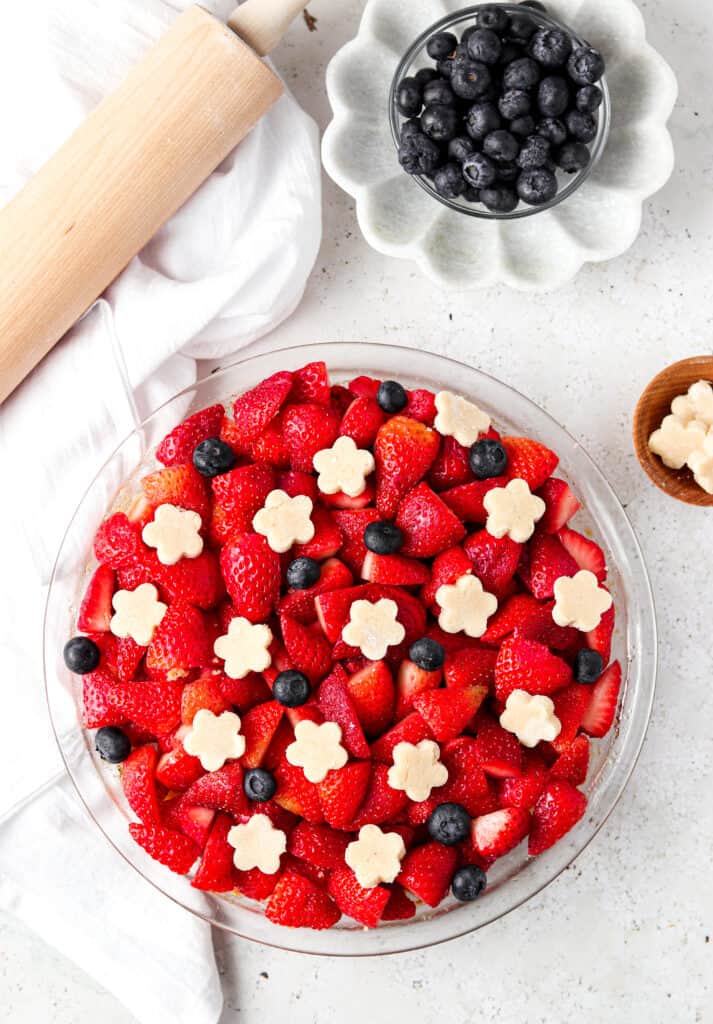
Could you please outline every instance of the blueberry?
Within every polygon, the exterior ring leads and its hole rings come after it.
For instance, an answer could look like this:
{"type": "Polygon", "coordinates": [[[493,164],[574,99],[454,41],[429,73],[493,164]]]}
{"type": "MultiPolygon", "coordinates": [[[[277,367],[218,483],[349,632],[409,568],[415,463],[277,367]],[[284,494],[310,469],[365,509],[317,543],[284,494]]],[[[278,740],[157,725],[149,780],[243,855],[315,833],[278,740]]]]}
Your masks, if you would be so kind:
{"type": "Polygon", "coordinates": [[[458,136],[449,142],[448,147],[448,155],[449,159],[462,163],[465,159],[475,151],[475,146],[472,140],[467,136],[458,136]]]}
{"type": "Polygon", "coordinates": [[[509,33],[512,39],[523,42],[527,42],[532,36],[537,29],[537,24],[533,18],[526,14],[516,13],[511,18],[509,33]]]}
{"type": "Polygon", "coordinates": [[[481,194],[480,190],[467,184],[463,194],[463,198],[470,203],[479,203],[481,194]]]}
{"type": "Polygon", "coordinates": [[[566,63],[572,51],[572,42],[570,36],[560,28],[554,27],[545,27],[537,30],[530,41],[529,50],[530,55],[544,67],[559,67],[566,63]]]}
{"type": "Polygon", "coordinates": [[[519,166],[523,169],[539,167],[545,166],[550,156],[550,144],[548,140],[539,135],[532,135],[523,145],[517,159],[519,166]]]}
{"type": "Polygon", "coordinates": [[[431,672],[436,671],[442,667],[445,661],[446,653],[442,645],[438,641],[425,637],[414,642],[409,649],[409,657],[417,666],[425,671],[431,672]]]}
{"type": "Polygon", "coordinates": [[[505,90],[513,89],[526,90],[534,86],[540,81],[541,75],[540,70],[536,62],[529,57],[523,57],[513,61],[506,66],[503,73],[503,86],[505,90]]]}
{"type": "Polygon", "coordinates": [[[460,164],[453,162],[449,162],[437,170],[434,179],[434,187],[437,193],[444,198],[452,200],[456,199],[462,194],[465,189],[465,181],[462,175],[460,164]]]}
{"type": "Polygon", "coordinates": [[[537,123],[537,133],[547,139],[554,146],[562,145],[567,140],[567,130],[563,122],[556,118],[546,118],[537,123]]]}
{"type": "Polygon", "coordinates": [[[537,93],[537,102],[540,112],[547,117],[558,117],[566,111],[569,104],[569,88],[565,79],[559,76],[548,76],[541,81],[537,93]]]}
{"type": "Polygon", "coordinates": [[[588,166],[591,158],[590,152],[588,148],[584,143],[578,142],[567,142],[556,153],[555,159],[558,166],[564,171],[569,174],[573,174],[578,172],[588,166]]]}
{"type": "Polygon", "coordinates": [[[95,747],[102,760],[115,764],[125,761],[131,751],[131,743],[126,734],[118,727],[110,726],[101,728],[97,732],[95,738],[95,747]]]}
{"type": "Polygon", "coordinates": [[[194,468],[203,476],[207,478],[213,478],[226,473],[233,469],[236,463],[236,457],[231,447],[225,442],[218,438],[209,438],[200,442],[194,450],[192,458],[194,468]]]}
{"type": "Polygon", "coordinates": [[[471,106],[466,116],[466,129],[469,135],[479,141],[492,132],[499,129],[502,123],[498,110],[490,101],[480,101],[471,106]]]}
{"type": "Polygon", "coordinates": [[[461,36],[461,40],[460,45],[467,45],[470,38],[477,30],[477,25],[473,24],[464,30],[461,36]]]}
{"type": "Polygon", "coordinates": [[[597,120],[590,114],[576,110],[572,110],[565,116],[565,123],[571,137],[578,141],[585,143],[591,142],[596,137],[597,131],[597,120]]]}
{"type": "Polygon", "coordinates": [[[585,85],[578,90],[575,97],[575,104],[577,109],[584,113],[593,113],[597,111],[603,102],[603,92],[595,85],[585,85]]]}
{"type": "Polygon", "coordinates": [[[526,55],[521,45],[514,41],[508,40],[503,45],[500,60],[500,64],[504,67],[526,55]]]}
{"type": "Polygon", "coordinates": [[[524,170],[517,181],[517,192],[521,199],[529,205],[536,206],[542,205],[554,198],[557,192],[557,180],[553,172],[546,167],[524,170]]]}
{"type": "Polygon", "coordinates": [[[579,683],[588,684],[592,684],[596,682],[601,675],[604,667],[603,658],[598,652],[590,649],[585,648],[577,652],[574,665],[574,677],[579,683]]]}
{"type": "Polygon", "coordinates": [[[402,114],[408,117],[415,116],[420,113],[423,104],[420,87],[414,78],[409,77],[403,79],[398,87],[396,97],[397,107],[402,114]]]}
{"type": "Polygon", "coordinates": [[[475,153],[464,161],[462,168],[463,175],[467,183],[475,188],[479,189],[486,188],[493,184],[496,178],[496,169],[492,161],[488,159],[485,155],[479,153],[475,153]]]}
{"type": "Polygon", "coordinates": [[[481,190],[481,200],[488,210],[495,213],[504,214],[511,213],[517,208],[519,201],[518,197],[513,189],[503,185],[499,185],[481,190]]]}
{"type": "Polygon", "coordinates": [[[425,67],[416,72],[414,78],[420,89],[423,90],[427,84],[438,78],[438,73],[435,68],[425,67]]]}
{"type": "Polygon", "coordinates": [[[426,107],[421,116],[422,129],[429,138],[437,142],[445,142],[456,136],[458,129],[459,116],[453,107],[442,104],[434,104],[426,107]]]}
{"type": "Polygon", "coordinates": [[[510,161],[516,158],[520,149],[520,144],[516,138],[509,132],[505,130],[499,130],[489,134],[483,141],[483,153],[494,160],[503,161],[510,161]]]}
{"type": "Polygon", "coordinates": [[[458,44],[456,36],[448,32],[440,32],[431,37],[428,41],[426,48],[429,57],[436,61],[442,60],[446,58],[454,52],[458,44]]]}
{"type": "Polygon", "coordinates": [[[467,46],[470,57],[474,60],[490,65],[498,63],[502,50],[502,44],[498,35],[490,29],[479,28],[471,34],[467,41],[467,46]]]}
{"type": "Polygon", "coordinates": [[[97,668],[100,660],[100,650],[96,643],[87,637],[78,636],[69,640],[64,647],[63,654],[65,665],[73,674],[84,675],[93,671],[97,668]]]}
{"type": "Polygon", "coordinates": [[[428,138],[420,131],[412,131],[407,137],[402,136],[399,148],[399,162],[408,174],[426,174],[434,171],[439,164],[441,156],[439,147],[432,140],[428,138]]]}
{"type": "Polygon", "coordinates": [[[243,780],[243,788],[246,796],[250,799],[256,802],[264,802],[270,800],[275,794],[277,787],[277,782],[273,775],[267,770],[260,768],[256,768],[246,771],[243,780]]]}
{"type": "Polygon", "coordinates": [[[476,479],[483,480],[502,475],[507,467],[508,459],[506,450],[499,440],[488,438],[482,438],[472,445],[469,452],[469,465],[476,479]]]}
{"type": "Polygon", "coordinates": [[[410,135],[418,133],[418,134],[422,134],[421,130],[420,119],[416,118],[412,118],[403,122],[400,128],[400,137],[402,141],[410,135]]]}
{"type": "Polygon", "coordinates": [[[423,103],[427,106],[434,104],[442,104],[448,106],[455,104],[455,97],[451,87],[448,81],[441,78],[437,78],[426,85],[423,91],[423,103]]]}
{"type": "Polygon", "coordinates": [[[428,818],[427,823],[428,832],[433,840],[447,846],[454,846],[468,837],[471,830],[471,819],[466,810],[460,804],[449,802],[438,805],[428,818]]]}
{"type": "Polygon", "coordinates": [[[477,899],[487,886],[487,878],[485,873],[478,865],[467,864],[457,870],[452,878],[451,889],[454,898],[461,902],[471,902],[477,899]]]}
{"type": "Polygon", "coordinates": [[[400,529],[394,524],[388,521],[377,521],[368,524],[364,531],[364,543],[368,550],[379,555],[388,555],[397,552],[403,544],[403,536],[400,529]]]}
{"type": "Polygon", "coordinates": [[[454,93],[462,99],[473,100],[482,95],[489,87],[491,83],[491,77],[487,65],[480,62],[471,60],[455,67],[451,79],[451,85],[454,93]]]}
{"type": "Polygon", "coordinates": [[[321,574],[320,564],[314,559],[307,557],[300,557],[291,562],[286,571],[286,577],[288,585],[296,590],[305,590],[317,583],[321,574]]]}
{"type": "Polygon", "coordinates": [[[297,670],[289,669],[279,673],[273,682],[273,698],[284,707],[295,708],[304,705],[310,696],[310,683],[306,676],[297,670]]]}
{"type": "Polygon", "coordinates": [[[511,184],[516,181],[519,176],[521,169],[515,160],[511,161],[496,161],[496,165],[497,184],[511,184]]]}
{"type": "Polygon", "coordinates": [[[512,134],[522,138],[527,138],[535,133],[536,129],[535,122],[531,115],[524,115],[515,119],[509,123],[509,129],[512,134]]]}
{"type": "Polygon", "coordinates": [[[454,60],[452,55],[437,62],[437,72],[445,79],[450,80],[452,76],[454,68],[454,60]]]}
{"type": "Polygon", "coordinates": [[[408,396],[406,391],[400,383],[392,380],[388,380],[381,383],[378,389],[376,397],[378,404],[383,411],[390,414],[397,413],[404,409],[408,403],[408,396]]]}
{"type": "Polygon", "coordinates": [[[478,29],[488,29],[501,34],[505,33],[508,29],[509,25],[509,18],[507,14],[500,6],[493,5],[491,6],[481,7],[476,14],[476,25],[478,29]]]}
{"type": "Polygon", "coordinates": [[[529,93],[524,90],[508,90],[503,93],[498,102],[498,108],[503,117],[509,120],[513,120],[519,117],[530,113],[531,105],[531,101],[529,93]]]}
{"type": "Polygon", "coordinates": [[[605,64],[600,52],[590,46],[583,46],[574,50],[567,62],[567,70],[571,79],[579,86],[595,84],[603,75],[605,70],[605,64]]]}

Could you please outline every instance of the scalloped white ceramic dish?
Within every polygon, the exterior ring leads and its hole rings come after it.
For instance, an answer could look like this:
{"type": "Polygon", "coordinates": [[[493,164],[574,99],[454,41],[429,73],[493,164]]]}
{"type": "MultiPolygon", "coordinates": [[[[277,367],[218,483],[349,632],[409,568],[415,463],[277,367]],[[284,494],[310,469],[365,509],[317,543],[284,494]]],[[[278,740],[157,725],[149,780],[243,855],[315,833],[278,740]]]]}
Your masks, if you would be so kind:
{"type": "Polygon", "coordinates": [[[677,96],[677,83],[671,68],[646,41],[643,18],[632,0],[552,0],[547,11],[603,51],[606,59],[612,122],[607,146],[586,182],[564,202],[533,217],[501,221],[470,217],[445,207],[423,191],[399,166],[389,124],[389,94],[393,75],[401,59],[418,35],[439,19],[464,7],[462,0],[410,0],[406,5],[387,0],[368,0],[358,33],[332,60],[327,71],[327,90],[335,118],[325,132],[322,151],[325,168],[338,185],[355,198],[359,224],[368,243],[384,254],[415,261],[428,276],[443,286],[459,290],[503,284],[522,291],[549,291],[568,283],[585,263],[609,260],[627,251],[639,233],[643,202],[665,184],[674,169],[673,147],[667,124],[677,96]]]}

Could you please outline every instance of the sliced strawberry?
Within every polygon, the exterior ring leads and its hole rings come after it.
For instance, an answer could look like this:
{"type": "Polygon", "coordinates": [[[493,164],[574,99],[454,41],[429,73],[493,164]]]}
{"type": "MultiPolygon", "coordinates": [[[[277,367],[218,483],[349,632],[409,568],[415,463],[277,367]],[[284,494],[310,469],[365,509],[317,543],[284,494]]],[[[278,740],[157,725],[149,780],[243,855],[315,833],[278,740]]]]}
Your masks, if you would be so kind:
{"type": "Polygon", "coordinates": [[[375,760],[391,764],[393,759],[393,750],[398,743],[405,742],[415,745],[424,739],[433,739],[434,737],[430,727],[418,712],[412,712],[379,738],[372,746],[371,753],[375,760]]]}
{"type": "Polygon", "coordinates": [[[169,830],[161,826],[129,823],[129,831],[133,839],[154,859],[177,874],[186,875],[200,854],[200,849],[195,842],[179,832],[169,830]]]}
{"type": "Polygon", "coordinates": [[[404,810],[408,802],[405,792],[392,789],[388,783],[388,773],[389,769],[386,764],[374,763],[364,801],[350,824],[349,829],[355,831],[367,824],[380,824],[392,820],[404,810]]]}
{"type": "Polygon", "coordinates": [[[542,694],[549,695],[572,682],[572,670],[568,664],[553,654],[542,644],[516,636],[504,640],[497,655],[495,670],[495,693],[498,700],[505,703],[509,695],[517,688],[532,694],[542,694]]]}
{"type": "Polygon", "coordinates": [[[476,742],[472,737],[460,736],[444,745],[441,751],[441,760],[448,770],[448,779],[444,786],[433,790],[428,800],[409,806],[409,819],[414,826],[424,824],[434,809],[440,804],[446,802],[454,802],[463,806],[471,817],[476,817],[496,809],[498,805],[483,768],[479,763],[476,742]]]}
{"type": "Polygon", "coordinates": [[[611,656],[612,639],[615,625],[615,607],[613,604],[602,616],[599,625],[593,630],[586,634],[587,646],[591,649],[597,651],[602,657],[604,664],[608,664],[610,660],[611,656]]]}
{"type": "Polygon", "coordinates": [[[328,510],[318,507],[313,510],[311,517],[315,530],[313,538],[305,544],[295,545],[293,552],[294,557],[308,557],[319,561],[323,561],[336,555],[343,543],[341,533],[332,515],[328,510]]]}
{"type": "Polygon", "coordinates": [[[310,498],[315,505],[318,495],[316,478],[308,473],[292,470],[286,470],[277,474],[276,486],[292,497],[300,495],[304,495],[310,498]]]}
{"type": "Polygon", "coordinates": [[[265,380],[252,389],[239,397],[234,403],[233,412],[237,436],[243,445],[253,440],[261,434],[267,425],[279,411],[292,389],[293,377],[291,373],[280,371],[265,380]]]}
{"type": "Polygon", "coordinates": [[[353,582],[352,574],[344,563],[336,558],[329,558],[322,564],[319,579],[313,586],[302,590],[290,590],[282,599],[278,607],[278,612],[287,614],[304,625],[310,624],[316,619],[315,597],[322,593],[350,587],[353,582]]]}
{"type": "Polygon", "coordinates": [[[444,668],[444,676],[447,687],[461,688],[471,686],[484,686],[489,688],[494,684],[495,672],[496,652],[490,649],[473,647],[463,649],[447,656],[444,668]]]}
{"type": "Polygon", "coordinates": [[[287,469],[290,464],[290,455],[284,438],[281,418],[279,413],[258,437],[249,444],[249,456],[256,463],[263,463],[278,469],[287,469]]]}
{"type": "Polygon", "coordinates": [[[605,736],[614,723],[622,681],[622,670],[619,661],[614,661],[603,673],[591,689],[591,698],[582,720],[581,727],[588,735],[595,737],[601,737],[605,736]]]}
{"type": "Polygon", "coordinates": [[[205,847],[216,812],[211,809],[192,805],[186,801],[186,794],[181,795],[169,801],[164,801],[162,808],[165,827],[180,831],[194,841],[201,849],[205,847]]]}
{"type": "Polygon", "coordinates": [[[116,671],[120,682],[128,682],[134,679],[145,653],[145,648],[139,645],[130,637],[117,638],[116,653],[116,671]]]}
{"type": "Polygon", "coordinates": [[[594,541],[567,527],[563,527],[559,530],[557,535],[560,541],[579,569],[591,571],[597,578],[600,583],[605,582],[607,575],[606,559],[602,550],[594,541]]]}
{"type": "Polygon", "coordinates": [[[244,617],[253,623],[265,622],[279,601],[281,577],[280,556],[270,549],[265,537],[254,533],[247,533],[233,538],[221,549],[220,564],[228,592],[232,600],[236,615],[244,617]]]}
{"type": "Polygon", "coordinates": [[[555,533],[567,524],[581,506],[579,501],[565,481],[555,477],[550,477],[538,491],[538,495],[545,501],[546,511],[538,527],[544,532],[550,534],[555,533]]]}
{"type": "Polygon", "coordinates": [[[197,512],[206,524],[210,516],[211,498],[208,485],[205,478],[199,474],[192,464],[182,464],[160,470],[144,477],[141,481],[141,486],[148,501],[154,509],[163,504],[168,503],[197,512]]]}
{"type": "Polygon", "coordinates": [[[77,626],[79,631],[86,633],[104,633],[110,630],[110,621],[113,615],[112,600],[116,584],[114,571],[107,565],[100,565],[93,574],[83,598],[78,615],[77,626]]]}
{"type": "Polygon", "coordinates": [[[555,751],[559,753],[565,750],[574,739],[580,729],[584,715],[589,705],[592,693],[592,687],[574,682],[568,686],[556,692],[553,696],[554,712],[561,724],[561,731],[552,744],[555,751]]]}
{"type": "Polygon", "coordinates": [[[503,856],[518,845],[528,833],[530,825],[530,814],[525,810],[513,807],[507,807],[475,819],[472,824],[471,840],[474,850],[480,855],[487,858],[503,856]]]}
{"type": "Polygon", "coordinates": [[[402,862],[401,871],[397,879],[398,883],[431,907],[436,907],[447,894],[457,863],[458,856],[455,849],[435,842],[429,842],[408,852],[402,862]]]}
{"type": "Polygon", "coordinates": [[[430,391],[426,389],[413,389],[408,392],[408,401],[403,414],[429,426],[433,426],[437,411],[435,404],[435,395],[430,391]]]}
{"type": "Polygon", "coordinates": [[[117,683],[115,678],[101,667],[96,670],[82,677],[83,697],[83,707],[82,718],[85,728],[96,729],[106,726],[121,725],[128,717],[116,708],[113,698],[114,692],[117,688],[117,683]]]}
{"type": "Polygon", "coordinates": [[[396,695],[391,673],[384,661],[369,662],[361,669],[348,678],[346,684],[347,690],[364,732],[368,736],[377,736],[383,733],[393,721],[396,695]]]}
{"type": "Polygon", "coordinates": [[[382,381],[363,375],[355,378],[348,384],[348,389],[353,395],[360,396],[367,396],[375,399],[382,381]]]}
{"type": "Polygon", "coordinates": [[[473,481],[474,477],[469,462],[469,449],[461,445],[452,436],[446,436],[442,438],[439,452],[430,469],[427,478],[430,485],[434,490],[439,492],[473,481]]]}
{"type": "Polygon", "coordinates": [[[177,602],[170,605],[156,629],[146,654],[146,665],[151,673],[159,672],[169,679],[182,678],[190,669],[202,667],[211,659],[213,653],[205,623],[201,612],[192,606],[181,602],[177,602]]]}
{"type": "Polygon", "coordinates": [[[363,396],[354,399],[344,414],[339,430],[339,435],[352,437],[359,449],[370,449],[373,445],[379,430],[386,420],[386,416],[374,398],[363,396]]]}
{"type": "Polygon", "coordinates": [[[228,703],[237,707],[240,712],[245,713],[253,707],[270,699],[271,691],[264,679],[255,673],[250,673],[242,679],[238,680],[219,673],[216,677],[218,685],[224,698],[228,703]]]}
{"type": "Polygon", "coordinates": [[[402,888],[395,886],[390,889],[389,899],[382,913],[381,920],[384,921],[405,920],[413,918],[416,913],[416,905],[402,888]]]}
{"type": "Polygon", "coordinates": [[[332,869],[340,868],[344,863],[344,855],[350,839],[346,834],[334,830],[326,825],[316,825],[303,821],[298,823],[290,835],[287,848],[289,853],[317,867],[332,869]]]}
{"type": "Polygon", "coordinates": [[[331,928],[338,920],[341,915],[339,909],[326,893],[313,882],[296,872],[289,870],[282,875],[269,898],[265,911],[266,918],[274,923],[289,927],[307,927],[317,930],[331,928]]]}
{"type": "Polygon", "coordinates": [[[525,480],[532,492],[538,490],[553,473],[559,462],[558,456],[548,448],[538,442],[528,438],[516,437],[503,437],[502,442],[508,455],[507,475],[510,480],[518,478],[525,480]]]}
{"type": "Polygon", "coordinates": [[[334,494],[320,494],[320,499],[322,504],[335,511],[344,510],[350,511],[363,509],[373,504],[375,499],[375,485],[372,479],[368,479],[363,491],[359,495],[355,496],[348,495],[341,491],[334,494]]]}
{"type": "Polygon", "coordinates": [[[124,513],[118,512],[104,520],[97,531],[94,541],[94,553],[99,563],[115,570],[137,568],[142,569],[149,550],[142,542],[137,524],[131,522],[124,513]]]}
{"type": "Polygon", "coordinates": [[[581,735],[575,738],[563,751],[551,767],[550,772],[551,776],[565,779],[576,786],[582,785],[586,779],[589,765],[590,747],[588,739],[581,735]]]}
{"type": "Polygon", "coordinates": [[[531,856],[538,855],[559,841],[583,816],[587,803],[586,796],[564,779],[553,779],[548,784],[534,806],[530,830],[528,851],[531,856]]]}
{"type": "Polygon", "coordinates": [[[486,773],[497,778],[504,778],[521,775],[522,766],[522,747],[515,736],[501,727],[499,723],[481,711],[476,722],[477,734],[475,744],[475,758],[486,773]]]}
{"type": "Polygon", "coordinates": [[[365,529],[370,523],[380,520],[381,516],[376,509],[368,508],[349,510],[337,510],[332,514],[342,534],[343,544],[340,553],[340,557],[356,574],[360,575],[367,551],[363,538],[365,529]]]}
{"type": "Polygon", "coordinates": [[[536,599],[546,600],[554,596],[554,586],[558,578],[574,576],[578,570],[577,564],[555,536],[537,531],[532,539],[527,550],[527,557],[520,569],[520,577],[536,599]]]}
{"type": "Polygon", "coordinates": [[[323,817],[317,787],[306,779],[302,768],[296,767],[285,760],[275,767],[274,773],[278,786],[274,799],[275,803],[282,808],[307,820],[314,823],[322,823],[323,817]]]}
{"type": "Polygon", "coordinates": [[[330,404],[338,413],[342,417],[354,399],[355,395],[347,388],[341,385],[332,385],[330,389],[330,404]]]}
{"type": "Polygon", "coordinates": [[[548,778],[548,769],[544,760],[538,751],[523,750],[523,770],[520,776],[508,777],[501,779],[498,784],[498,794],[502,806],[519,808],[527,811],[531,810],[544,788],[548,778]]]}
{"type": "Polygon", "coordinates": [[[112,706],[124,720],[129,720],[157,735],[168,733],[178,726],[180,720],[182,687],[178,684],[170,681],[152,682],[135,681],[116,688],[112,693],[112,706]]]}
{"type": "Polygon", "coordinates": [[[340,726],[342,733],[342,744],[354,758],[369,758],[369,748],[353,702],[350,697],[347,685],[348,677],[341,665],[336,665],[329,676],[321,684],[318,695],[319,708],[325,720],[335,722],[340,726]]]}
{"type": "Polygon", "coordinates": [[[269,898],[275,890],[280,877],[279,873],[268,875],[262,872],[257,867],[246,871],[235,871],[235,889],[247,898],[259,901],[263,901],[269,898]]]}
{"type": "Polygon", "coordinates": [[[464,575],[472,573],[472,564],[462,547],[455,546],[438,554],[432,563],[430,581],[422,588],[420,595],[422,602],[431,609],[437,607],[436,594],[439,588],[444,585],[453,585],[464,575]]]}
{"type": "Polygon", "coordinates": [[[315,599],[315,605],[319,622],[326,637],[332,644],[340,640],[343,628],[349,620],[351,606],[354,601],[367,598],[368,589],[365,585],[330,592],[318,595],[315,599]]]}
{"type": "Polygon", "coordinates": [[[403,541],[400,551],[402,555],[421,558],[432,557],[460,542],[465,537],[465,529],[461,521],[425,482],[421,482],[405,495],[400,504],[397,512],[396,523],[403,536],[403,541]]]}
{"type": "Polygon", "coordinates": [[[439,436],[434,430],[406,416],[398,415],[391,419],[381,427],[377,435],[374,449],[377,471],[377,490],[376,503],[381,514],[387,517],[394,516],[403,497],[425,476],[436,456],[439,446],[439,436]]]}
{"type": "Polygon", "coordinates": [[[185,795],[186,805],[191,806],[198,806],[226,812],[236,817],[248,810],[248,802],[243,790],[243,772],[239,762],[229,762],[217,771],[205,774],[190,786],[185,795]]]}
{"type": "Polygon", "coordinates": [[[312,684],[316,684],[326,676],[332,664],[331,651],[329,645],[325,640],[318,625],[305,627],[295,619],[283,614],[280,618],[282,636],[289,658],[295,669],[305,674],[312,684]]]}
{"type": "Polygon", "coordinates": [[[219,684],[218,677],[207,674],[185,684],[181,698],[181,719],[184,725],[191,726],[198,710],[207,709],[213,712],[216,716],[230,709],[230,703],[224,696],[219,684]]]}
{"type": "Polygon", "coordinates": [[[340,769],[330,771],[325,778],[318,786],[320,804],[326,822],[334,828],[342,829],[347,827],[352,821],[365,798],[371,775],[371,763],[367,761],[357,761],[349,763],[340,769]]]}
{"type": "Polygon", "coordinates": [[[317,452],[331,447],[338,436],[339,424],[338,414],[331,408],[312,403],[306,403],[287,406],[283,414],[283,435],[290,457],[291,469],[309,472],[313,471],[313,457],[317,452]]]}
{"type": "Polygon", "coordinates": [[[183,463],[191,463],[194,449],[201,441],[218,436],[225,411],[221,404],[216,404],[200,411],[187,418],[165,437],[156,450],[156,459],[167,467],[183,463]]]}
{"type": "Polygon", "coordinates": [[[326,364],[322,361],[315,361],[304,366],[294,372],[292,389],[290,393],[290,401],[297,403],[308,402],[329,406],[331,399],[329,379],[326,364]]]}
{"type": "Polygon", "coordinates": [[[275,701],[269,701],[254,707],[243,716],[241,723],[241,733],[245,737],[246,749],[241,761],[244,768],[251,769],[259,767],[262,763],[273,738],[283,718],[284,708],[275,701]]]}
{"type": "Polygon", "coordinates": [[[405,557],[399,554],[381,555],[368,551],[361,569],[361,578],[370,582],[402,586],[420,585],[426,583],[430,578],[429,570],[423,563],[411,558],[405,557]]]}
{"type": "Polygon", "coordinates": [[[398,722],[413,711],[413,699],[418,695],[430,690],[434,690],[440,685],[442,678],[441,669],[430,672],[421,668],[409,659],[404,659],[399,666],[397,681],[397,699],[395,717],[398,722]]]}
{"type": "Polygon", "coordinates": [[[529,623],[533,616],[539,615],[540,603],[532,595],[518,593],[511,597],[500,606],[488,622],[488,628],[480,639],[484,643],[499,646],[500,642],[519,628],[529,623]]]}
{"type": "Polygon", "coordinates": [[[161,755],[156,766],[156,778],[166,789],[174,791],[184,791],[203,774],[203,768],[199,759],[185,752],[181,743],[173,749],[161,755]]]}
{"type": "Polygon", "coordinates": [[[163,597],[170,602],[182,602],[194,605],[202,609],[212,608],[225,595],[225,586],[217,559],[213,552],[207,549],[194,559],[182,559],[173,566],[164,566],[157,562],[151,573],[152,581],[158,585],[163,597]]]}
{"type": "Polygon", "coordinates": [[[276,486],[276,477],[272,467],[264,464],[252,464],[239,467],[212,479],[211,484],[214,500],[214,504],[210,529],[210,536],[215,542],[224,543],[232,534],[252,531],[252,522],[255,515],[263,506],[268,495],[276,486]]]}
{"type": "Polygon", "coordinates": [[[339,867],[331,873],[329,881],[329,892],[342,913],[352,918],[368,928],[375,928],[381,919],[390,897],[389,890],[380,884],[368,889],[363,888],[358,882],[354,873],[349,867],[339,867]]]}
{"type": "Polygon", "coordinates": [[[149,825],[161,824],[161,817],[156,786],[156,769],[158,757],[155,747],[147,745],[134,750],[124,762],[122,766],[121,778],[123,790],[130,807],[143,823],[149,825]]]}
{"type": "Polygon", "coordinates": [[[476,480],[453,487],[440,493],[440,497],[462,522],[484,525],[487,519],[487,513],[483,503],[486,494],[495,487],[503,487],[508,482],[506,476],[501,476],[480,481],[476,480]]]}
{"type": "Polygon", "coordinates": [[[481,581],[485,590],[499,597],[515,575],[521,556],[522,546],[508,537],[495,538],[484,529],[467,538],[463,546],[475,574],[481,581]]]}
{"type": "Polygon", "coordinates": [[[487,695],[487,686],[471,686],[460,689],[444,689],[428,691],[413,698],[413,705],[429,726],[436,739],[441,742],[454,738],[460,734],[465,726],[475,714],[487,695]]]}
{"type": "Polygon", "coordinates": [[[197,889],[210,892],[226,892],[236,888],[236,872],[233,862],[234,849],[228,844],[228,835],[234,823],[227,814],[217,814],[213,823],[201,857],[201,861],[191,885],[197,889]]]}

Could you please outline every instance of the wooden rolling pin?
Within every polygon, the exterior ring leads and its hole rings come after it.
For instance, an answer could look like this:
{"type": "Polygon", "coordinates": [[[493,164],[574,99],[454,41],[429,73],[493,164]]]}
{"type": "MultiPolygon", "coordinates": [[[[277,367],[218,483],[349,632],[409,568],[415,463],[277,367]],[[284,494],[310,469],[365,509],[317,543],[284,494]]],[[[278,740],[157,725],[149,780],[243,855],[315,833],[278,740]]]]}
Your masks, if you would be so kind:
{"type": "Polygon", "coordinates": [[[114,93],[105,98],[61,148],[0,213],[0,400],[1,404],[171,216],[190,197],[281,95],[281,82],[260,58],[271,51],[308,0],[247,0],[230,17],[227,26],[196,5],[186,10],[114,93]]]}

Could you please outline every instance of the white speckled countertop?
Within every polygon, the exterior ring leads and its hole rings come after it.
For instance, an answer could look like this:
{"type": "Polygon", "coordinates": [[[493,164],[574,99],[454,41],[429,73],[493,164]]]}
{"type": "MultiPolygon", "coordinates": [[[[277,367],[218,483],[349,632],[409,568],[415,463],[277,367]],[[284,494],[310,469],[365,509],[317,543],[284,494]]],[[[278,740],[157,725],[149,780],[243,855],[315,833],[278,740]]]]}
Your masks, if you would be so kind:
{"type": "MultiPolygon", "coordinates": [[[[713,1022],[713,754],[713,698],[709,572],[713,571],[713,512],[678,505],[655,491],[638,469],[629,440],[629,419],[640,390],[662,366],[681,357],[713,351],[713,297],[709,271],[713,249],[713,129],[710,124],[713,87],[713,30],[702,0],[647,0],[641,4],[651,39],[679,75],[681,95],[672,123],[678,166],[667,188],[647,204],[641,237],[629,253],[615,262],[584,270],[573,284],[552,296],[529,297],[498,290],[446,297],[409,265],[377,255],[361,240],[351,201],[327,180],[324,199],[324,243],[302,307],[263,347],[307,341],[368,339],[423,346],[470,362],[514,385],[542,405],[587,446],[617,490],[639,534],[652,577],[659,613],[661,667],[656,705],[643,754],[630,785],[608,824],[571,870],[530,903],[482,932],[428,951],[377,961],[325,961],[272,951],[215,935],[227,1002],[222,1024],[258,1024],[271,1020],[310,1024],[373,1022],[559,1024],[572,1020],[613,1024],[713,1022]]],[[[86,975],[9,918],[0,916],[0,1020],[21,1024],[131,1024],[133,1018],[86,975]]],[[[310,35],[300,20],[276,54],[276,62],[305,106],[324,127],[330,117],[323,84],[327,60],[355,31],[363,0],[312,0],[319,29],[310,35]]]]}

